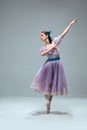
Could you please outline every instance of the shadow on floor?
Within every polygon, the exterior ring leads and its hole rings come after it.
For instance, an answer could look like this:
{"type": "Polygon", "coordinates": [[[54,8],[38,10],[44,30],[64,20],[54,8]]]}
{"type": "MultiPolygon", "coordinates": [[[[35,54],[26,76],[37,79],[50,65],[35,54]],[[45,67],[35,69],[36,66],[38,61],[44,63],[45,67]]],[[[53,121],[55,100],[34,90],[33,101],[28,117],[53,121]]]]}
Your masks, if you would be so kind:
{"type": "Polygon", "coordinates": [[[41,115],[69,115],[70,117],[71,114],[67,112],[55,111],[51,111],[49,112],[51,113],[47,114],[46,111],[37,111],[33,113],[30,114],[36,116],[41,115]]]}

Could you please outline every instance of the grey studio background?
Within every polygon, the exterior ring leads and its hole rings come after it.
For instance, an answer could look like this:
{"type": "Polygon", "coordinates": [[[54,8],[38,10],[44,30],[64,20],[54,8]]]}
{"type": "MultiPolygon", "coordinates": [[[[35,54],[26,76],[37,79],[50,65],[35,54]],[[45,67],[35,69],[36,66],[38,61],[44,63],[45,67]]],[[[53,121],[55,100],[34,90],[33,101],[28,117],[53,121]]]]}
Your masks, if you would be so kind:
{"type": "Polygon", "coordinates": [[[86,59],[87,53],[87,1],[85,0],[30,0],[0,0],[0,96],[3,97],[19,97],[36,96],[40,96],[40,94],[34,92],[30,87],[35,75],[44,61],[45,61],[46,57],[41,57],[39,54],[39,50],[42,45],[43,47],[43,44],[39,37],[42,30],[52,30],[52,37],[54,37],[61,33],[65,28],[71,21],[73,18],[77,17],[78,19],[78,23],[73,26],[67,35],[62,41],[61,45],[60,46],[61,57],[63,61],[66,74],[68,83],[69,96],[87,96],[87,57],[86,59]]]}

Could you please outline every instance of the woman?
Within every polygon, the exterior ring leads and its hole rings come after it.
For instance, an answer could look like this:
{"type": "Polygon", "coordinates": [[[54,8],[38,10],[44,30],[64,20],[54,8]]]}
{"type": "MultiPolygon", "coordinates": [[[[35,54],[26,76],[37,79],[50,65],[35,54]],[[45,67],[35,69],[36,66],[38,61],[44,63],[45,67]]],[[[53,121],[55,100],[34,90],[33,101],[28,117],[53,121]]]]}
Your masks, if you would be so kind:
{"type": "Polygon", "coordinates": [[[44,47],[41,48],[40,51],[41,56],[47,56],[48,58],[42,66],[36,75],[34,80],[31,86],[34,90],[36,90],[44,95],[47,101],[46,106],[46,112],[49,113],[50,111],[50,106],[52,99],[53,95],[63,95],[67,94],[67,83],[65,75],[63,66],[62,62],[60,58],[59,47],[59,43],[60,45],[61,41],[68,32],[72,25],[76,23],[77,21],[76,17],[66,28],[60,35],[57,35],[59,36],[53,39],[55,40],[52,40],[51,36],[50,38],[50,33],[52,32],[46,31],[42,31],[40,35],[41,40],[45,43],[44,47]]]}

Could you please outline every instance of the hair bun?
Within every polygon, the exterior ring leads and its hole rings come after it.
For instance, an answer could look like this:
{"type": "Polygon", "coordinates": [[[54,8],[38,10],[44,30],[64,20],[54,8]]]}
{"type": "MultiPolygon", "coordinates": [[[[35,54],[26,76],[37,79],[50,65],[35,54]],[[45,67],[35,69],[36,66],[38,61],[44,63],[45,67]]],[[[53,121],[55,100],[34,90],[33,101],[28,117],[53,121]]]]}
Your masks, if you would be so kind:
{"type": "Polygon", "coordinates": [[[48,31],[48,35],[50,35],[52,31],[48,31]]]}

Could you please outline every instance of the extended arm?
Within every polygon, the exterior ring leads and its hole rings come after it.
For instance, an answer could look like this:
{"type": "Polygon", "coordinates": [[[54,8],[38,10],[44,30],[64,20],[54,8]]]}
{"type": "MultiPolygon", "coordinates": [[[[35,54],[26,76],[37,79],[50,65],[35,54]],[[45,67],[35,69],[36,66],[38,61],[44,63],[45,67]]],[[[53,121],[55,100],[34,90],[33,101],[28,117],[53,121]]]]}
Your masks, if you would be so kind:
{"type": "Polygon", "coordinates": [[[68,32],[73,24],[77,23],[77,19],[75,18],[66,28],[63,32],[64,33],[60,34],[60,37],[63,38],[68,32]]]}

